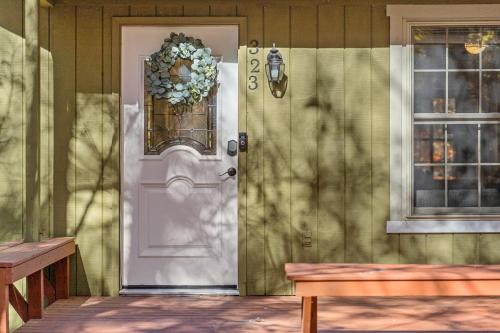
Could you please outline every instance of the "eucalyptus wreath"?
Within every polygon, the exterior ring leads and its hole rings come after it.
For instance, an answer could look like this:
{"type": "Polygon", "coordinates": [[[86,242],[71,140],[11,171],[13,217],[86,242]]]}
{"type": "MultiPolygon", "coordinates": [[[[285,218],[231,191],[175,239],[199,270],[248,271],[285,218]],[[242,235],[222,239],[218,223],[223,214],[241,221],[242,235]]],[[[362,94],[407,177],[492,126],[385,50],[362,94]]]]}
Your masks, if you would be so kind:
{"type": "Polygon", "coordinates": [[[204,97],[208,96],[212,88],[216,84],[217,70],[217,64],[215,58],[212,56],[210,48],[205,48],[201,40],[186,36],[182,33],[178,34],[172,32],[169,38],[165,39],[160,50],[152,54],[146,64],[146,75],[148,86],[148,92],[156,98],[163,99],[167,99],[170,104],[175,105],[180,104],[189,105],[193,105],[202,101],[204,97]],[[174,66],[178,67],[184,64],[190,71],[190,80],[174,80],[174,76],[171,72],[174,66]]]}

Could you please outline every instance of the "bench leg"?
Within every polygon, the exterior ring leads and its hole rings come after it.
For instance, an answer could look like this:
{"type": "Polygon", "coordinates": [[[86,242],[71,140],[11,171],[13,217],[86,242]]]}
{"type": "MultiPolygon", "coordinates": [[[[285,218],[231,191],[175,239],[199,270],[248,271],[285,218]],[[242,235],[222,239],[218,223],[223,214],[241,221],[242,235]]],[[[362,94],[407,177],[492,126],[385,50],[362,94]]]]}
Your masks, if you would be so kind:
{"type": "Polygon", "coordinates": [[[55,279],[56,299],[65,299],[69,298],[69,257],[67,257],[62,259],[55,263],[55,279]]]}
{"type": "Polygon", "coordinates": [[[28,315],[29,319],[38,319],[42,318],[43,310],[44,293],[43,288],[43,269],[32,274],[27,277],[28,289],[28,315]]]}
{"type": "Polygon", "coordinates": [[[302,333],[317,333],[317,297],[302,297],[302,333]]]}
{"type": "Polygon", "coordinates": [[[1,285],[0,288],[0,333],[9,333],[9,286],[7,285],[1,285]]]}

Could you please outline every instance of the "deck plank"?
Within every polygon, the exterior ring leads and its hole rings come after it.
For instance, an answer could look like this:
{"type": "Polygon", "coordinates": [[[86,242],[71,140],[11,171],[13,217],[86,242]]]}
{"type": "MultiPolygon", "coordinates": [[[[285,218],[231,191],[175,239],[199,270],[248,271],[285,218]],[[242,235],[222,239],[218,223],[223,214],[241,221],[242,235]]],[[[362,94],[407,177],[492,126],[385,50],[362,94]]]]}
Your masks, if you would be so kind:
{"type": "MultiPolygon", "coordinates": [[[[149,297],[79,297],[57,301],[46,310],[44,319],[32,320],[16,332],[20,333],[59,332],[71,333],[102,332],[111,333],[134,332],[288,332],[297,332],[300,327],[300,299],[296,297],[182,297],[151,296],[149,297]]],[[[367,332],[395,330],[407,332],[416,330],[439,331],[497,331],[500,323],[497,314],[500,310],[500,298],[496,297],[469,298],[465,297],[443,298],[381,298],[377,297],[363,298],[325,298],[319,298],[319,331],[362,331],[367,332]]]]}

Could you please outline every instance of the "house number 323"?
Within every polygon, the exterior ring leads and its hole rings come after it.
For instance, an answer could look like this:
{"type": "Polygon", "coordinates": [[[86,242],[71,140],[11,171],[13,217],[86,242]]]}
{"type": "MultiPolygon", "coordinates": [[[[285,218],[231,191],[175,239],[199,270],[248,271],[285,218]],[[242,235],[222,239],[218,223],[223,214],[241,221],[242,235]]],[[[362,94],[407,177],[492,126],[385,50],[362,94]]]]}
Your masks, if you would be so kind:
{"type": "MultiPolygon", "coordinates": [[[[251,90],[256,90],[258,87],[258,79],[257,75],[260,71],[260,62],[258,59],[254,58],[250,60],[250,74],[248,78],[249,82],[248,87],[251,90]]],[[[251,49],[249,51],[250,55],[256,55],[260,52],[259,43],[257,40],[252,40],[251,39],[250,44],[251,49]]]]}

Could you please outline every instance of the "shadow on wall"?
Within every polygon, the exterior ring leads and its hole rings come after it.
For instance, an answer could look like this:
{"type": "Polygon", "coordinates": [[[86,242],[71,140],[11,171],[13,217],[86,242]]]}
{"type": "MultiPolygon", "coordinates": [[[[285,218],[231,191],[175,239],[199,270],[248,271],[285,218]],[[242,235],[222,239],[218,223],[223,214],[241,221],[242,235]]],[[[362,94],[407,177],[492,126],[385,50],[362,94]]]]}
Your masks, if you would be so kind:
{"type": "Polygon", "coordinates": [[[23,209],[24,205],[23,190],[24,168],[24,139],[23,110],[23,92],[24,88],[22,68],[23,56],[22,50],[23,38],[0,26],[0,39],[2,43],[0,51],[0,170],[0,242],[6,242],[19,240],[23,239],[23,209]]]}
{"type": "MultiPolygon", "coordinates": [[[[254,99],[249,100],[249,113],[264,108],[262,119],[249,115],[248,128],[250,133],[263,132],[263,136],[249,145],[248,168],[249,210],[263,205],[263,216],[254,216],[254,211],[248,214],[248,228],[263,228],[262,237],[266,237],[264,257],[258,264],[266,267],[248,267],[247,282],[252,290],[269,294],[287,294],[292,289],[282,272],[283,262],[384,262],[395,263],[399,261],[399,235],[386,235],[385,228],[389,213],[389,84],[388,62],[369,62],[373,52],[388,52],[388,48],[376,49],[291,49],[292,61],[303,62],[306,68],[309,57],[315,60],[316,68],[307,68],[314,73],[312,79],[295,67],[289,70],[290,84],[284,100],[290,99],[291,111],[284,106],[270,106],[265,97],[263,107],[254,99]],[[258,286],[259,275],[265,275],[265,286],[258,286]],[[256,166],[263,168],[263,176],[254,171],[256,166]],[[295,60],[292,56],[303,53],[303,59],[295,60]],[[262,154],[263,161],[260,165],[258,154],[262,154]],[[273,113],[284,115],[279,118],[273,117],[273,113]],[[255,268],[260,274],[252,273],[255,268]]],[[[255,230],[248,230],[247,257],[255,254],[255,230]]],[[[424,249],[415,247],[415,257],[424,257],[424,249]]],[[[257,260],[252,257],[249,265],[255,265],[257,260]]]]}
{"type": "Polygon", "coordinates": [[[98,93],[77,93],[76,102],[76,113],[68,107],[68,113],[59,118],[55,115],[55,151],[54,225],[55,235],[75,235],[78,246],[77,255],[72,264],[73,283],[72,292],[78,295],[105,294],[116,293],[118,285],[108,286],[107,282],[116,283],[118,275],[107,280],[102,277],[107,274],[119,274],[114,268],[118,267],[118,226],[119,222],[118,207],[119,190],[118,143],[119,134],[116,127],[118,115],[114,110],[111,96],[98,93]]]}

